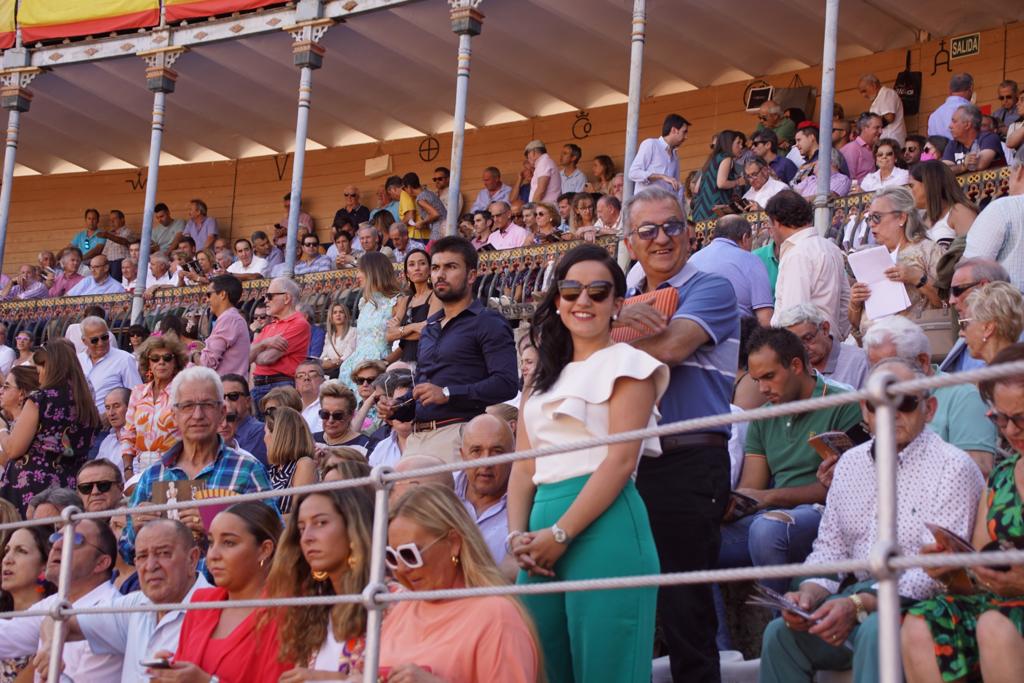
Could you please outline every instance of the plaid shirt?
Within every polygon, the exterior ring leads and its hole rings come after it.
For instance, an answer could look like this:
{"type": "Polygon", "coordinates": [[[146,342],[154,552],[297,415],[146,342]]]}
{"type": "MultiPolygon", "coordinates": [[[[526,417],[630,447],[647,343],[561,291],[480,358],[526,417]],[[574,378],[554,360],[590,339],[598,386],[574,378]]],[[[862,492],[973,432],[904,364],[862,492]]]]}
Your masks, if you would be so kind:
{"type": "MultiPolygon", "coordinates": [[[[217,457],[196,475],[195,479],[205,482],[207,488],[227,488],[241,494],[272,489],[264,468],[255,458],[232,450],[218,437],[219,447],[217,457]]],[[[142,502],[149,502],[152,498],[153,483],[161,481],[185,481],[191,479],[185,471],[174,466],[184,445],[179,441],[163,455],[161,461],[148,468],[142,475],[130,501],[129,508],[135,508],[142,502]]],[[[119,549],[122,556],[130,564],[134,564],[134,555],[136,532],[130,514],[119,541],[119,549]]],[[[276,510],[276,499],[265,499],[266,503],[276,510]]],[[[205,562],[201,562],[200,570],[204,570],[205,562]]]]}

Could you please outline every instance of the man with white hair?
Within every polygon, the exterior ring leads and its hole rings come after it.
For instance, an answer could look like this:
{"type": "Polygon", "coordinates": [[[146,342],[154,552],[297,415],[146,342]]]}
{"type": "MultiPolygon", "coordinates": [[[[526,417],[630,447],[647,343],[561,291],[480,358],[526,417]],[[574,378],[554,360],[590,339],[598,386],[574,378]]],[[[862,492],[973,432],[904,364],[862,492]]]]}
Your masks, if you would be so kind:
{"type": "Polygon", "coordinates": [[[66,293],[67,296],[76,296],[124,293],[122,285],[110,276],[110,267],[106,256],[96,255],[90,262],[90,269],[91,277],[83,278],[66,293]]]}
{"type": "Polygon", "coordinates": [[[149,276],[146,283],[146,294],[151,295],[160,290],[177,287],[179,283],[179,279],[177,275],[171,271],[169,258],[164,254],[160,252],[155,252],[150,255],[149,266],[149,276]]]}
{"type": "Polygon", "coordinates": [[[290,278],[281,277],[273,279],[264,296],[271,321],[256,336],[250,348],[249,361],[254,363],[252,401],[258,407],[261,400],[275,386],[294,386],[295,373],[299,364],[306,356],[311,334],[310,326],[305,316],[298,310],[300,287],[290,278]]]}
{"type": "Polygon", "coordinates": [[[905,141],[907,132],[904,120],[904,112],[902,102],[900,97],[893,88],[883,86],[877,76],[873,74],[867,74],[861,77],[858,86],[859,93],[871,103],[869,111],[881,117],[883,125],[880,137],[894,139],[902,145],[905,141]]]}
{"type": "MultiPolygon", "coordinates": [[[[967,452],[974,460],[986,476],[992,467],[997,440],[997,432],[994,424],[986,418],[987,408],[974,384],[959,384],[932,390],[938,406],[928,426],[945,441],[967,452]]],[[[869,361],[873,366],[887,358],[896,357],[919,366],[926,377],[942,373],[930,362],[930,346],[927,336],[917,324],[902,316],[891,316],[874,322],[864,335],[863,344],[869,361]]]]}
{"type": "MultiPolygon", "coordinates": [[[[995,261],[985,258],[964,256],[956,265],[950,283],[949,305],[955,309],[959,318],[967,318],[966,305],[967,295],[977,287],[992,282],[1010,282],[1010,276],[1004,267],[995,261]]],[[[970,355],[964,338],[959,337],[947,356],[939,365],[939,370],[954,372],[984,367],[985,362],[970,355]]]]}
{"type": "MultiPolygon", "coordinates": [[[[408,231],[408,226],[400,222],[394,222],[389,229],[389,235],[391,242],[392,259],[397,263],[404,263],[405,258],[411,251],[419,249],[425,251],[425,247],[422,242],[410,239],[408,231]]],[[[362,240],[362,230],[360,230],[360,240],[362,240]]]]}
{"type": "Polygon", "coordinates": [[[781,312],[775,324],[776,327],[786,328],[800,338],[807,352],[809,365],[820,374],[832,381],[857,389],[862,386],[869,369],[869,364],[865,352],[858,347],[838,340],[831,334],[831,325],[823,311],[812,303],[800,303],[781,312]]]}
{"type": "Polygon", "coordinates": [[[81,322],[81,340],[85,347],[85,351],[79,353],[78,358],[93,395],[98,412],[102,415],[105,411],[105,398],[112,389],[119,387],[134,387],[142,382],[136,358],[130,353],[111,347],[111,334],[106,322],[101,318],[94,316],[88,316],[81,322]]]}
{"type": "MultiPolygon", "coordinates": [[[[229,489],[240,494],[269,490],[271,486],[263,466],[254,457],[242,454],[226,446],[217,431],[227,412],[221,380],[212,369],[195,366],[181,371],[171,383],[170,392],[174,418],[182,440],[164,454],[161,459],[143,472],[129,504],[130,509],[152,503],[154,486],[159,482],[178,481],[199,481],[209,489],[229,489]]],[[[133,565],[137,529],[159,516],[140,512],[129,516],[119,544],[121,556],[133,565]]],[[[199,538],[205,537],[206,533],[198,508],[179,510],[179,519],[199,538]]],[[[265,499],[270,506],[276,505],[272,499],[265,499]]]]}

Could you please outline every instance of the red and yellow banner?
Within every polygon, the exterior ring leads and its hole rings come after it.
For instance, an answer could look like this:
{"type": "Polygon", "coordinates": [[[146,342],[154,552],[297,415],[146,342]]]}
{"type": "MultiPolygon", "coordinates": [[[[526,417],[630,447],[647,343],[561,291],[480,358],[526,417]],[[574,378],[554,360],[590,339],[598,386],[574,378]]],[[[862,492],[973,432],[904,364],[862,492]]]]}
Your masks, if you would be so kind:
{"type": "Polygon", "coordinates": [[[5,49],[11,47],[15,44],[15,16],[16,0],[0,0],[0,49],[5,49]]]}
{"type": "Polygon", "coordinates": [[[21,28],[24,43],[40,40],[98,34],[121,30],[152,26],[159,23],[159,0],[21,0],[18,16],[18,23],[21,28]]]}
{"type": "Polygon", "coordinates": [[[172,22],[199,17],[205,17],[256,8],[274,4],[281,4],[283,0],[164,0],[166,20],[172,22]]]}

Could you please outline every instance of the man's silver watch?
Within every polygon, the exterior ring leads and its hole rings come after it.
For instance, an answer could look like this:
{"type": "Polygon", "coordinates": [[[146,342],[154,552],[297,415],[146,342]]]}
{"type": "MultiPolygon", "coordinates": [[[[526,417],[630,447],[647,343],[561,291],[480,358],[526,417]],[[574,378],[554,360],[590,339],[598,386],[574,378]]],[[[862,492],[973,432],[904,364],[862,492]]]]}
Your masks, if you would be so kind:
{"type": "Polygon", "coordinates": [[[446,386],[441,388],[442,394],[443,394],[445,398],[450,398],[450,392],[449,388],[446,386]]]}
{"type": "Polygon", "coordinates": [[[561,528],[556,523],[551,526],[552,535],[555,541],[560,544],[566,544],[570,540],[569,536],[566,531],[561,528]]]}

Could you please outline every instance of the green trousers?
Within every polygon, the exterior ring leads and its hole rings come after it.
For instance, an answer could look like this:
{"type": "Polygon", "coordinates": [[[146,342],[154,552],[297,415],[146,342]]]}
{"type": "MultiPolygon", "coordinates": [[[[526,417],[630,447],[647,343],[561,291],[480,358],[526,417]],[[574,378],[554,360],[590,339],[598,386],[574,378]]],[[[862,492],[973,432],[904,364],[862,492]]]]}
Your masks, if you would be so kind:
{"type": "MultiPolygon", "coordinates": [[[[647,683],[651,679],[657,588],[639,588],[521,596],[536,625],[549,683],[647,683]]],[[[660,567],[645,507],[631,480],[608,509],[574,540],[554,567],[555,580],[574,580],[637,575],[658,574],[660,567]]],[[[538,486],[530,517],[530,530],[549,528],[571,505],[589,477],[585,476],[538,486]]],[[[551,579],[528,576],[522,571],[518,580],[520,584],[543,582],[551,579]]]]}
{"type": "Polygon", "coordinates": [[[845,647],[831,646],[815,635],[790,629],[781,618],[777,618],[768,625],[763,636],[759,681],[763,683],[812,683],[816,670],[849,670],[852,665],[854,683],[875,683],[879,676],[878,629],[877,613],[873,613],[852,631],[849,642],[854,648],[852,652],[845,647]]]}

